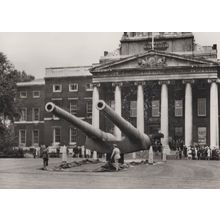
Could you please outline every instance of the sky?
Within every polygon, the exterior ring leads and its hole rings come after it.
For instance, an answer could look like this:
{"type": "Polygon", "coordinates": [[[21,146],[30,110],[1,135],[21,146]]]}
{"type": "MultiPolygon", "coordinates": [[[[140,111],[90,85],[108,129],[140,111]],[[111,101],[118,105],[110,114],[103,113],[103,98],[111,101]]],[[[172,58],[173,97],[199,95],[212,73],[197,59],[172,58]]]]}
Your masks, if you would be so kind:
{"type": "MultiPolygon", "coordinates": [[[[9,32],[0,32],[0,52],[3,52],[14,65],[16,69],[26,71],[26,73],[33,75],[37,78],[43,78],[45,74],[45,68],[52,67],[77,66],[80,65],[90,65],[93,63],[97,63],[105,51],[112,51],[118,48],[122,34],[122,32],[56,32],[58,33],[50,32],[51,33],[43,32],[15,32],[17,33],[9,32]]],[[[194,32],[196,43],[206,46],[215,44],[216,43],[220,46],[220,32],[194,32]]],[[[217,56],[220,57],[220,52],[217,56]]]]}

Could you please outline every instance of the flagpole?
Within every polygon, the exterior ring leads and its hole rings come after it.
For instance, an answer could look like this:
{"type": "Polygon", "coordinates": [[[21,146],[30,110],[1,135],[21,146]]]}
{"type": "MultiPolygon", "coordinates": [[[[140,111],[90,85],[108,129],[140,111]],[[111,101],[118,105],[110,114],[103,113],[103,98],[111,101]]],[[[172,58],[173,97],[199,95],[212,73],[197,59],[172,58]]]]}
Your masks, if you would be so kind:
{"type": "Polygon", "coordinates": [[[154,32],[152,32],[152,50],[154,50],[154,32]]]}

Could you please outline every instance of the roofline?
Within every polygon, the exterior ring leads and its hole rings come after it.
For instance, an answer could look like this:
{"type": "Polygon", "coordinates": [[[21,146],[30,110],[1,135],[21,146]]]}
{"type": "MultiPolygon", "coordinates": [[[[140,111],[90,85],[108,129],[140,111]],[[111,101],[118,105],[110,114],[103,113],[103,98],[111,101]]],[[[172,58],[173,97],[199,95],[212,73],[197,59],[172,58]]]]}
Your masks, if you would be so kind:
{"type": "Polygon", "coordinates": [[[149,54],[153,52],[157,54],[165,55],[167,56],[171,56],[175,57],[179,59],[183,59],[185,60],[198,62],[202,64],[206,63],[211,63],[217,65],[219,65],[219,63],[214,61],[206,60],[208,59],[204,60],[198,59],[197,57],[191,56],[193,57],[189,56],[180,55],[173,53],[166,52],[155,50],[149,50],[145,52],[144,53],[132,55],[118,60],[116,60],[101,64],[97,66],[93,66],[90,70],[90,72],[93,72],[97,70],[95,69],[101,69],[106,68],[110,66],[112,66],[125,62],[129,62],[131,60],[138,58],[140,58],[149,54]]]}
{"type": "Polygon", "coordinates": [[[81,77],[79,78],[86,77],[90,77],[94,76],[90,73],[89,75],[84,75],[70,76],[64,76],[66,75],[58,76],[45,76],[44,79],[48,79],[59,78],[71,78],[75,77],[73,78],[81,77]]]}
{"type": "Polygon", "coordinates": [[[45,85],[45,81],[44,78],[42,79],[36,79],[32,81],[24,82],[17,82],[16,85],[18,87],[33,86],[41,86],[45,85]]]}
{"type": "Polygon", "coordinates": [[[85,66],[73,66],[59,67],[49,67],[45,68],[46,70],[49,69],[67,69],[80,68],[88,68],[88,69],[92,67],[91,65],[87,65],[85,66]]]}
{"type": "Polygon", "coordinates": [[[120,69],[122,68],[111,68],[107,69],[95,70],[94,73],[114,72],[135,71],[145,72],[146,71],[159,71],[176,70],[181,70],[185,71],[185,69],[191,69],[208,68],[214,68],[214,69],[219,66],[215,66],[206,64],[203,64],[198,66],[199,65],[183,66],[171,66],[153,67],[142,68],[140,67],[126,68],[120,69]]]}
{"type": "Polygon", "coordinates": [[[16,84],[17,87],[22,87],[35,86],[45,86],[45,83],[41,84],[22,84],[18,85],[20,84],[16,84]]]}
{"type": "MultiPolygon", "coordinates": [[[[193,33],[189,32],[191,33],[187,33],[180,35],[166,35],[160,36],[158,35],[154,36],[155,41],[165,40],[170,39],[176,39],[189,38],[193,38],[194,40],[194,36],[193,33]]],[[[131,42],[144,41],[148,41],[152,40],[152,36],[146,36],[142,37],[138,36],[140,37],[133,37],[123,38],[119,41],[122,43],[131,42]]]]}

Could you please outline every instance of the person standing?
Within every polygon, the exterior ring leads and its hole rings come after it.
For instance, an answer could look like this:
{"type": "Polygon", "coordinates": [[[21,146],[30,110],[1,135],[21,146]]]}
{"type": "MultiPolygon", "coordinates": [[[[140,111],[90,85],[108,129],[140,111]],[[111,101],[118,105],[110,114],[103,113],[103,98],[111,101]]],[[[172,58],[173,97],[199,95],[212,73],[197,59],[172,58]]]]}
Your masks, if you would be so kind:
{"type": "Polygon", "coordinates": [[[183,149],[184,153],[184,157],[186,160],[188,156],[187,153],[187,147],[184,145],[183,149]]]}
{"type": "Polygon", "coordinates": [[[33,157],[36,158],[37,152],[36,148],[33,148],[33,157]]]}
{"type": "Polygon", "coordinates": [[[187,151],[188,159],[188,160],[192,160],[192,153],[191,146],[190,146],[187,151]]]}
{"type": "Polygon", "coordinates": [[[195,160],[199,159],[198,158],[198,151],[196,146],[195,148],[195,160]]]}
{"type": "Polygon", "coordinates": [[[179,151],[179,158],[181,161],[182,157],[182,150],[180,146],[179,151]]]}
{"type": "Polygon", "coordinates": [[[211,150],[209,146],[207,149],[207,160],[210,160],[211,156],[211,150]]]}
{"type": "Polygon", "coordinates": [[[111,161],[113,161],[114,166],[116,169],[117,172],[119,169],[119,159],[121,158],[120,154],[120,150],[117,146],[117,144],[113,144],[113,150],[111,156],[111,161]]]}
{"type": "Polygon", "coordinates": [[[200,160],[201,154],[201,147],[199,146],[197,150],[197,154],[198,160],[200,160]]]}
{"type": "Polygon", "coordinates": [[[48,146],[44,146],[42,154],[43,162],[43,169],[46,169],[48,165],[49,157],[48,146]]]}

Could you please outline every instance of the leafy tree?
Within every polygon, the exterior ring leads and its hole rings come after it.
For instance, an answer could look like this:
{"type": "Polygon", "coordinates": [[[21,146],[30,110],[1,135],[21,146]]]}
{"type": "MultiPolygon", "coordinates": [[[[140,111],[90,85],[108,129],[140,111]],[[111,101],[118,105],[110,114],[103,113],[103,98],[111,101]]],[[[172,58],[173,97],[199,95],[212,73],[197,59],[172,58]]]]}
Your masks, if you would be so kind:
{"type": "Polygon", "coordinates": [[[31,75],[28,75],[25,71],[19,72],[21,71],[14,70],[13,72],[15,79],[16,82],[27,82],[31,81],[35,79],[35,77],[31,75]]]}
{"type": "Polygon", "coordinates": [[[1,138],[0,144],[0,148],[2,148],[6,145],[9,145],[10,139],[11,141],[10,132],[10,128],[8,123],[6,123],[10,121],[13,122],[14,118],[18,114],[16,110],[15,104],[16,88],[16,83],[19,82],[23,82],[30,81],[34,79],[34,77],[30,75],[28,75],[23,71],[21,72],[15,69],[11,62],[7,59],[6,55],[0,52],[0,140],[1,138]]]}

